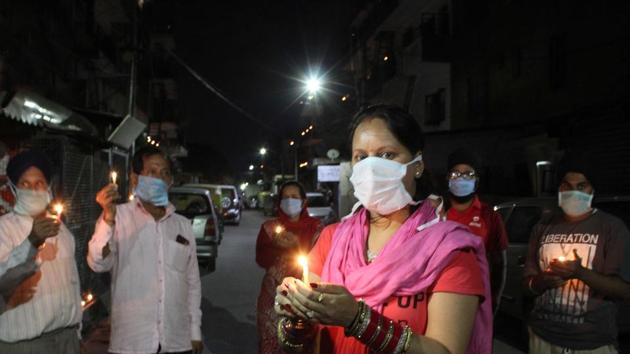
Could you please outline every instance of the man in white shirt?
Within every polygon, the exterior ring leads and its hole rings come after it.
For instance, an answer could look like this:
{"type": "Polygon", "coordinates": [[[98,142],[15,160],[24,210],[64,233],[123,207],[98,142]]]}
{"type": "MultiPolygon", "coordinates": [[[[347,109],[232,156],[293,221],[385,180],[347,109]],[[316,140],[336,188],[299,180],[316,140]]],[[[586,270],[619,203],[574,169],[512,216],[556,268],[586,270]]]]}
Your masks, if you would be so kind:
{"type": "Polygon", "coordinates": [[[10,160],[7,170],[10,185],[16,197],[14,210],[0,218],[0,353],[44,353],[79,354],[79,340],[78,333],[81,316],[79,280],[74,254],[75,244],[72,234],[56,217],[46,212],[52,196],[49,187],[52,169],[48,160],[41,152],[29,151],[18,154],[10,160]]]}
{"type": "Polygon", "coordinates": [[[88,264],[96,272],[111,271],[112,277],[111,289],[112,299],[110,352],[130,354],[161,353],[189,353],[200,354],[202,350],[201,333],[201,289],[195,242],[190,221],[174,212],[174,206],[168,202],[168,189],[172,182],[171,167],[169,161],[161,150],[151,147],[144,147],[134,154],[131,179],[135,197],[131,202],[116,206],[115,202],[119,197],[116,185],[111,184],[103,188],[97,195],[97,200],[104,212],[97,222],[94,234],[89,244],[88,264]]]}

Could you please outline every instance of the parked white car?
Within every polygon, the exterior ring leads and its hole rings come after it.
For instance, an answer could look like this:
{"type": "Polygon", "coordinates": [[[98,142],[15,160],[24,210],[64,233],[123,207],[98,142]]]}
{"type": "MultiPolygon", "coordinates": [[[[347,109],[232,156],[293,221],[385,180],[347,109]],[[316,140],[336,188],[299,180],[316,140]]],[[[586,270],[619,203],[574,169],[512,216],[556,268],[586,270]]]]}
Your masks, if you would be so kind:
{"type": "Polygon", "coordinates": [[[322,225],[326,225],[331,224],[337,221],[337,216],[331,205],[327,200],[323,193],[315,192],[310,192],[306,194],[307,196],[307,209],[309,216],[320,219],[322,225]]]}

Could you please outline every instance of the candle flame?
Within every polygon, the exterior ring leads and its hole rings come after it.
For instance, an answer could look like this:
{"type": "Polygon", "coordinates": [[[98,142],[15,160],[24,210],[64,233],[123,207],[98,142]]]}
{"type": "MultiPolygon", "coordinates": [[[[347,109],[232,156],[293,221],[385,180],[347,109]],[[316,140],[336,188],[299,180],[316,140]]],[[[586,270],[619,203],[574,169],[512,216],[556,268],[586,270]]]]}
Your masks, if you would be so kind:
{"type": "Polygon", "coordinates": [[[81,306],[84,307],[85,307],[86,303],[83,299],[81,302],[81,306]]]}
{"type": "Polygon", "coordinates": [[[86,296],[86,300],[89,302],[93,300],[93,295],[90,293],[89,292],[86,296]]]}
{"type": "Polygon", "coordinates": [[[128,198],[130,202],[131,201],[134,200],[135,196],[132,194],[130,194],[128,198]]]}
{"type": "Polygon", "coordinates": [[[276,226],[275,231],[276,234],[279,234],[283,232],[284,230],[284,228],[283,227],[279,225],[280,226],[276,226]]]}
{"type": "Polygon", "coordinates": [[[62,214],[64,210],[63,204],[59,203],[57,203],[53,206],[53,210],[54,210],[58,220],[59,218],[60,220],[62,214]]]}
{"type": "Polygon", "coordinates": [[[307,267],[308,265],[308,261],[306,256],[299,256],[298,259],[298,263],[303,267],[307,267]]]}
{"type": "Polygon", "coordinates": [[[116,184],[117,178],[117,173],[116,171],[112,171],[111,174],[112,183],[115,184],[116,184]]]}
{"type": "Polygon", "coordinates": [[[567,257],[561,256],[559,258],[558,256],[558,261],[563,262],[567,259],[565,258],[567,257]]]}

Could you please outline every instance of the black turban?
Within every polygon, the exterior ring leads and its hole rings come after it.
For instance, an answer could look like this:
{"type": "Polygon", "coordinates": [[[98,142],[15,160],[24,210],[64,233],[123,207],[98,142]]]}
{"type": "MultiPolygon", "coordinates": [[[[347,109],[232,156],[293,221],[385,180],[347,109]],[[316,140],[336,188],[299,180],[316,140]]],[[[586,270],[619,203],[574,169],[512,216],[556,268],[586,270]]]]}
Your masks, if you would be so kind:
{"type": "Polygon", "coordinates": [[[558,164],[558,174],[559,184],[563,179],[567,173],[571,172],[583,174],[586,178],[593,185],[595,184],[594,180],[597,180],[594,156],[588,153],[582,153],[571,151],[565,154],[558,164]]]}
{"type": "Polygon", "coordinates": [[[48,158],[41,151],[35,150],[30,150],[19,153],[9,160],[7,167],[7,176],[13,184],[17,184],[20,178],[25,171],[31,167],[37,167],[44,175],[48,183],[50,184],[52,173],[52,165],[48,158]]]}
{"type": "Polygon", "coordinates": [[[465,164],[471,166],[478,174],[480,171],[480,163],[478,157],[469,149],[462,148],[458,148],[449,155],[448,158],[447,170],[449,171],[455,166],[459,164],[465,164]]]}

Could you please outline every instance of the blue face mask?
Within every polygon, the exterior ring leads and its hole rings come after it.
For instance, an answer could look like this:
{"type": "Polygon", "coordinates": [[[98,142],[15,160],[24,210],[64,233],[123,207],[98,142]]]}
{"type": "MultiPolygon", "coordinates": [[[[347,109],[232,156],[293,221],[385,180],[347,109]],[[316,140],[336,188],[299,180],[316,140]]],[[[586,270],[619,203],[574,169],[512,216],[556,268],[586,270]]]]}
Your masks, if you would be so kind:
{"type": "Polygon", "coordinates": [[[281,210],[290,217],[294,217],[300,214],[302,210],[302,200],[300,199],[290,198],[286,198],[281,200],[280,205],[281,210]]]}
{"type": "Polygon", "coordinates": [[[463,197],[471,195],[475,192],[475,188],[476,180],[472,179],[457,178],[449,180],[449,189],[452,194],[458,197],[463,197]]]}
{"type": "Polygon", "coordinates": [[[142,200],[142,201],[150,203],[156,206],[167,206],[169,202],[168,197],[168,185],[161,179],[140,175],[138,178],[138,183],[134,191],[134,195],[142,200]]]}
{"type": "Polygon", "coordinates": [[[584,192],[573,190],[571,191],[559,192],[558,196],[559,200],[559,205],[564,212],[566,214],[573,217],[584,215],[592,210],[591,205],[593,197],[593,194],[584,193],[584,192]]]}

